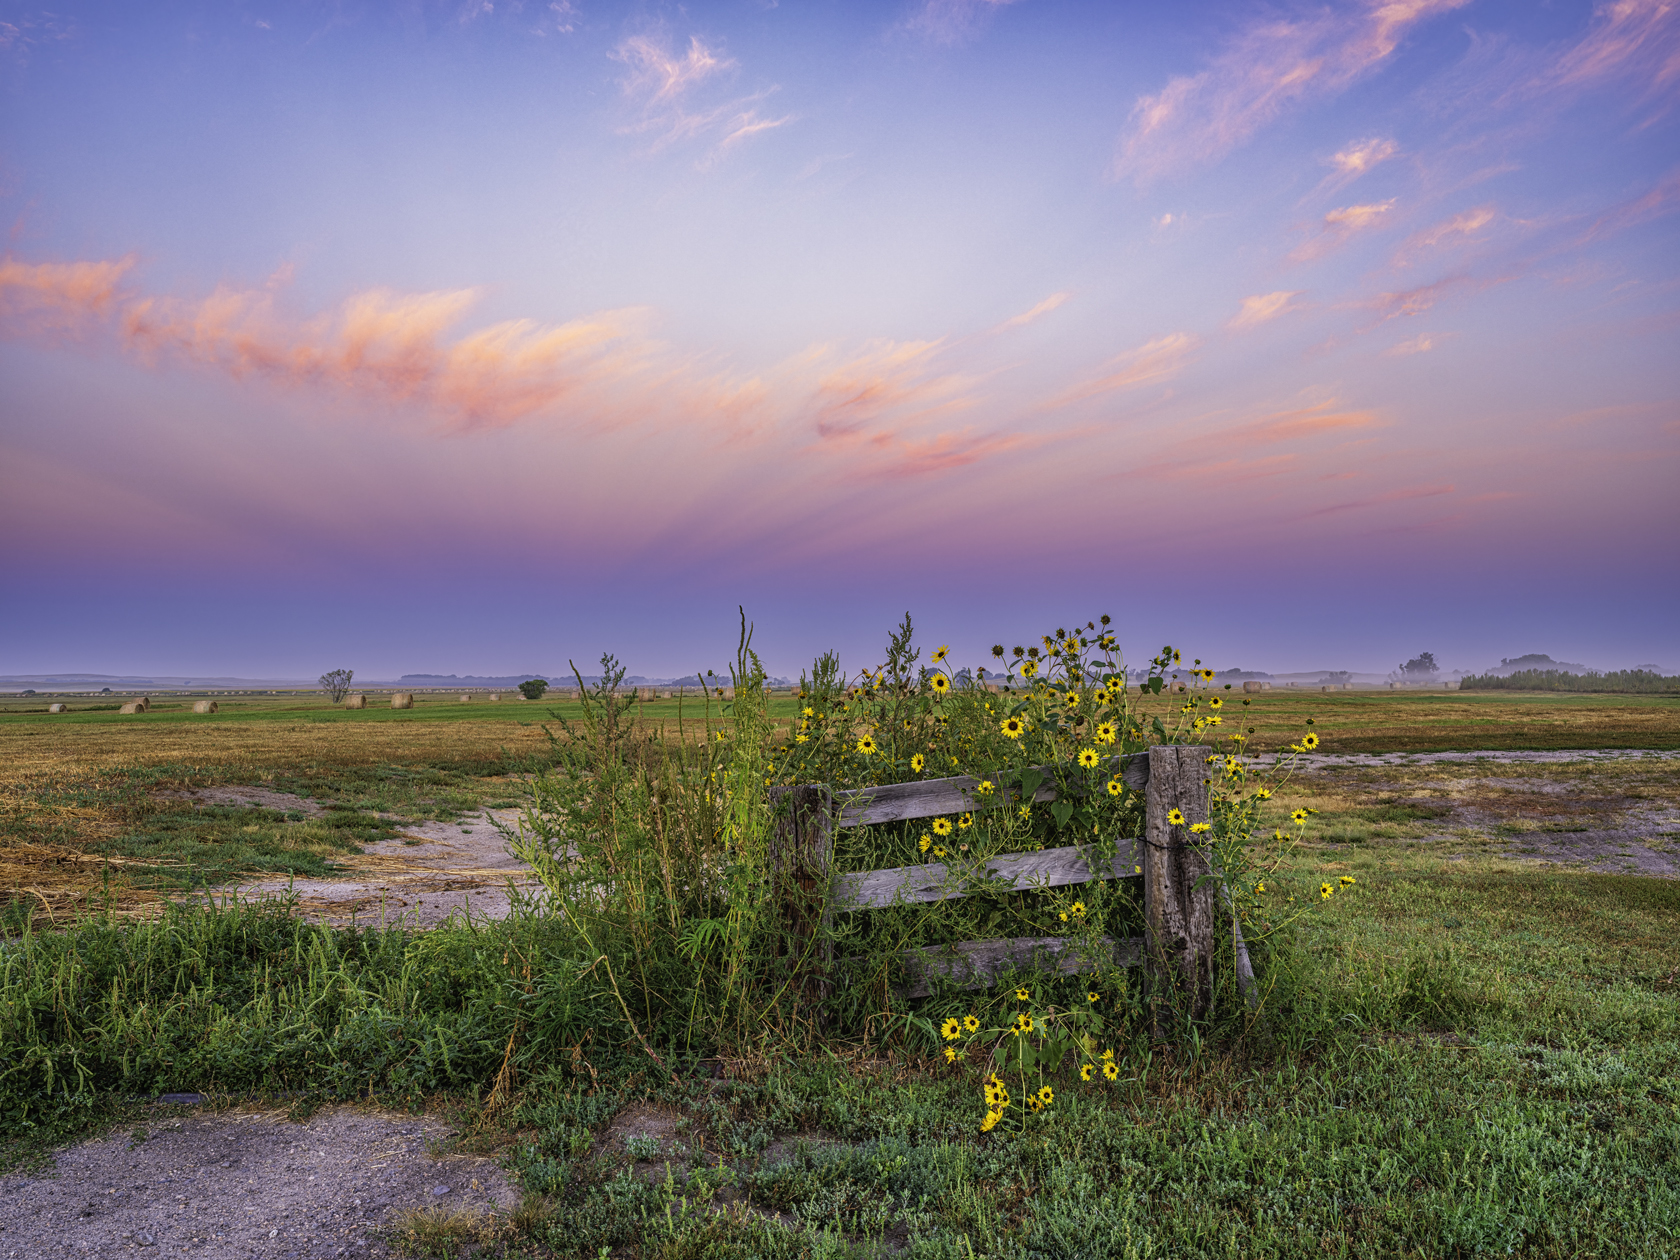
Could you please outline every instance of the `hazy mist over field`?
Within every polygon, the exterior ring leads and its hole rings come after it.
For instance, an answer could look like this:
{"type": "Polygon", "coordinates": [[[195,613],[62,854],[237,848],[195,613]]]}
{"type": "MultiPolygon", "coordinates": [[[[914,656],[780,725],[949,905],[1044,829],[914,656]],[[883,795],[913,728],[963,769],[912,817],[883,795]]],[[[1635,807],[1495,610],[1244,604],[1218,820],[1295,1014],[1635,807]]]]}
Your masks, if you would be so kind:
{"type": "Polygon", "coordinates": [[[1385,673],[1427,649],[1446,670],[1481,670],[1529,652],[1603,669],[1680,665],[1680,10],[1657,0],[1144,6],[954,0],[836,6],[530,4],[35,6],[0,0],[0,581],[0,672],[309,678],[339,666],[373,680],[427,672],[499,676],[617,653],[635,674],[665,679],[732,660],[743,604],[771,672],[794,677],[823,648],[870,666],[904,610],[961,665],[1108,612],[1134,666],[1168,642],[1221,668],[1385,673]]]}

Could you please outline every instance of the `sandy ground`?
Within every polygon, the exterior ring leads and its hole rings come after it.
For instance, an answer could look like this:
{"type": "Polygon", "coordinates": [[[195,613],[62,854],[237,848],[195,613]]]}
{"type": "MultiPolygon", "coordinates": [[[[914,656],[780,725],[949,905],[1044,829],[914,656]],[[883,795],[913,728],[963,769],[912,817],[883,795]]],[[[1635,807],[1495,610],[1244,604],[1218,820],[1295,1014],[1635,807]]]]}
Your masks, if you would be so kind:
{"type": "Polygon", "coordinates": [[[0,1260],[44,1260],[69,1256],[192,1256],[207,1260],[306,1257],[384,1257],[393,1254],[382,1238],[396,1212],[417,1208],[506,1212],[521,1195],[493,1161],[471,1156],[435,1156],[428,1150],[452,1132],[436,1121],[368,1108],[344,1106],[318,1112],[305,1123],[289,1123],[284,1112],[207,1113],[172,1119],[81,1144],[60,1153],[52,1170],[38,1174],[15,1172],[0,1178],[0,1260]]]}
{"type": "MultiPolygon", "coordinates": [[[[365,846],[365,852],[338,859],[345,873],[329,878],[268,879],[239,884],[227,890],[249,899],[294,892],[304,916],[337,925],[403,922],[424,927],[434,926],[456,913],[501,918],[509,912],[509,883],[522,888],[532,881],[528,868],[507,852],[506,839],[496,824],[512,826],[521,812],[515,808],[465,815],[457,822],[408,822],[385,815],[403,829],[398,837],[365,846]]],[[[249,805],[316,816],[324,811],[313,800],[260,788],[233,787],[196,791],[192,797],[205,803],[249,805]]]]}

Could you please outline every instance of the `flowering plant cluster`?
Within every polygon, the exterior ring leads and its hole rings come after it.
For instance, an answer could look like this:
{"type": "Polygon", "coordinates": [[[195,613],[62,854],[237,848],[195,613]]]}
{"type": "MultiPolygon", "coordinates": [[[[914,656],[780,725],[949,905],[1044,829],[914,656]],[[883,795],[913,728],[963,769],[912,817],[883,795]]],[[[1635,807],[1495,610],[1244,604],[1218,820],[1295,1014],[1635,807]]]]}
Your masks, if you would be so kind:
{"type": "Polygon", "coordinates": [[[1119,1068],[1113,1048],[1099,1048],[1106,1024],[1097,1007],[1102,997],[1096,990],[1087,991],[1087,1005],[1065,1010],[1034,1004],[1030,988],[1024,986],[1014,989],[1015,1004],[1001,1013],[1002,1021],[988,1028],[976,1012],[946,1018],[940,1026],[945,1062],[978,1068],[985,1073],[980,1087],[985,1109],[979,1128],[988,1133],[1013,1114],[1023,1129],[1029,1116],[1045,1113],[1057,1100],[1051,1080],[1064,1065],[1077,1063],[1080,1082],[1093,1083],[1098,1077],[1111,1084],[1119,1079],[1119,1068]],[[1018,1093],[1011,1093],[1009,1081],[1014,1080],[1018,1093]],[[1011,1111],[1018,1098],[1021,1107],[1011,1111]]]}

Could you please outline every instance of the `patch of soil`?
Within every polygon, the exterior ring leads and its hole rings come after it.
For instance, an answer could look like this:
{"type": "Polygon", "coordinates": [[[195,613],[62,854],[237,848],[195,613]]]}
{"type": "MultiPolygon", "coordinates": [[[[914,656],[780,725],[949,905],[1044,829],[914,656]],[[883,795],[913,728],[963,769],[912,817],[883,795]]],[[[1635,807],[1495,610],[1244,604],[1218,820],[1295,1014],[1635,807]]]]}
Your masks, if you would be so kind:
{"type": "Polygon", "coordinates": [[[205,1112],[90,1141],[62,1151],[46,1173],[15,1172],[0,1178],[0,1257],[194,1256],[204,1260],[241,1260],[300,1257],[386,1257],[393,1254],[383,1239],[398,1211],[430,1207],[503,1214],[519,1202],[519,1191],[489,1159],[428,1153],[453,1132],[435,1120],[345,1105],[318,1112],[305,1124],[288,1123],[284,1112],[205,1112]]]}
{"type": "Polygon", "coordinates": [[[255,786],[224,786],[198,789],[192,791],[161,794],[175,798],[190,800],[203,804],[212,804],[243,808],[264,808],[284,813],[297,812],[309,817],[318,817],[326,812],[325,808],[310,798],[301,797],[294,794],[255,786]]]}
{"type": "Polygon", "coordinates": [[[518,889],[535,883],[528,867],[510,854],[498,825],[511,826],[521,811],[505,809],[464,816],[456,822],[431,821],[407,824],[397,837],[368,844],[364,852],[335,859],[343,871],[326,877],[257,880],[228,889],[248,898],[294,894],[303,915],[337,925],[401,922],[411,926],[432,927],[455,915],[502,918],[511,911],[510,882],[518,889]]]}
{"type": "Polygon", "coordinates": [[[1300,758],[1301,772],[1307,776],[1330,769],[1451,765],[1456,777],[1426,782],[1388,783],[1362,778],[1360,790],[1408,793],[1426,787],[1443,795],[1410,803],[1448,807],[1441,832],[1422,837],[1421,843],[1462,841],[1467,830],[1501,838],[1509,845],[1502,856],[1569,865],[1594,872],[1680,878],[1680,807],[1641,801],[1639,789],[1613,777],[1596,782],[1590,768],[1594,764],[1642,762],[1671,763],[1680,758],[1676,751],[1579,751],[1313,755],[1300,758]],[[1537,766],[1528,778],[1500,773],[1502,766],[1537,766]],[[1566,778],[1545,778],[1550,766],[1566,778]]]}

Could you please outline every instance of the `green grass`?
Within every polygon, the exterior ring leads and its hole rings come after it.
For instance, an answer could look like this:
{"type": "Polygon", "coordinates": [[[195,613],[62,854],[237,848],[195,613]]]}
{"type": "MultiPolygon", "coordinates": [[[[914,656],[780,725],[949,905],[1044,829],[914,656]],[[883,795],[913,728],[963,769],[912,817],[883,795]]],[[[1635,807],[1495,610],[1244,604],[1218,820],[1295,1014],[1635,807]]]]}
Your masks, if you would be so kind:
{"type": "MultiPolygon", "coordinates": [[[[100,924],[24,938],[0,963],[0,1109],[14,1162],[53,1140],[126,1115],[120,1099],[166,1091],[304,1091],[319,1100],[370,1096],[413,1103],[442,1091],[460,1097],[473,1142],[500,1153],[534,1197],[521,1245],[558,1257],[874,1255],[887,1242],[914,1256],[1674,1256],[1680,1236],[1680,996],[1672,941],[1680,934],[1680,884],[1624,877],[1550,873],[1478,856],[1452,871],[1407,843],[1307,852],[1277,892],[1309,898],[1327,860],[1360,881],[1306,919],[1286,950],[1259,951],[1276,1021],[1229,1047],[1153,1046],[1134,1024],[1117,1040],[1124,1072],[1116,1085],[1058,1080],[1056,1106],[1023,1133],[980,1134],[979,1068],[944,1066],[926,1041],[843,1042],[807,1061],[739,1062],[718,1082],[674,1046],[662,1047],[680,1082],[662,1077],[624,1029],[601,979],[555,951],[562,939],[539,920],[420,933],[335,931],[300,924],[273,909],[179,909],[155,925],[100,924]],[[650,1160],[651,1143],[610,1140],[629,1105],[665,1107],[681,1131],[650,1160]],[[519,1103],[493,1121],[478,1111],[514,1028],[519,1103]],[[537,963],[532,986],[513,974],[521,957],[537,963]]],[[[934,1019],[974,999],[948,998],[919,1008],[934,1019]]]]}

